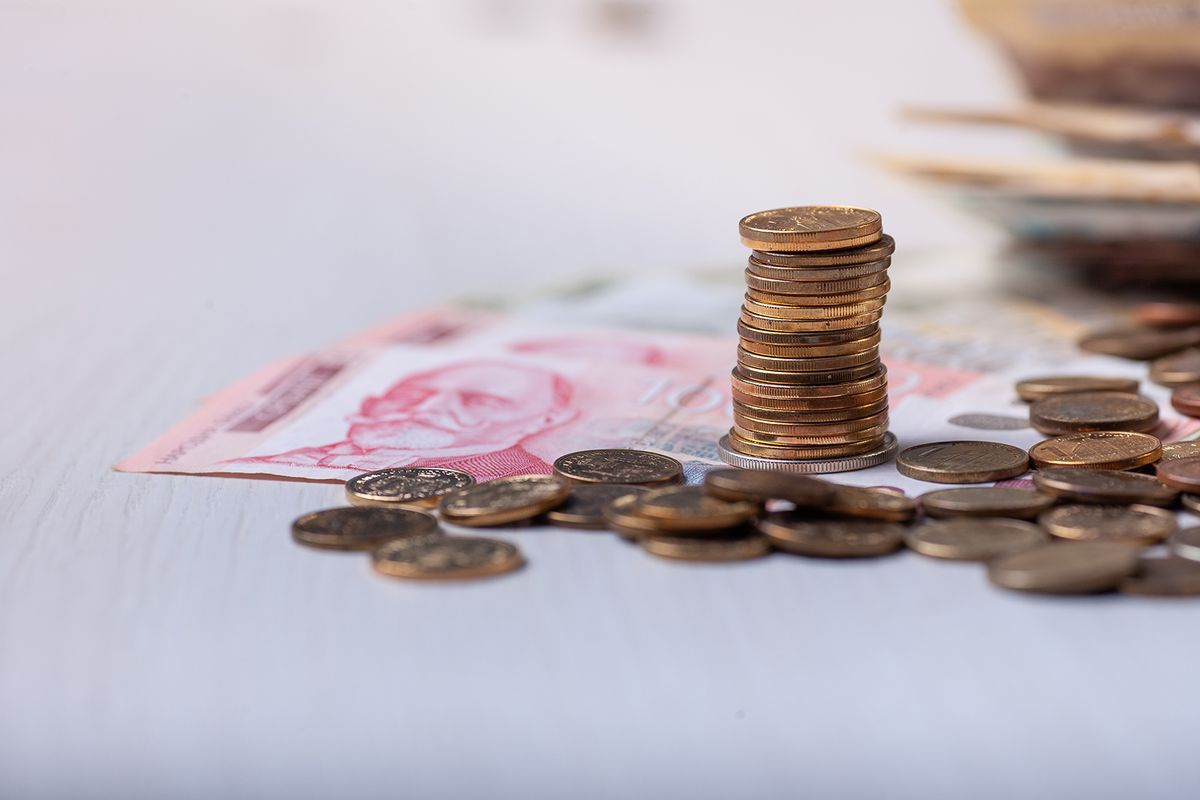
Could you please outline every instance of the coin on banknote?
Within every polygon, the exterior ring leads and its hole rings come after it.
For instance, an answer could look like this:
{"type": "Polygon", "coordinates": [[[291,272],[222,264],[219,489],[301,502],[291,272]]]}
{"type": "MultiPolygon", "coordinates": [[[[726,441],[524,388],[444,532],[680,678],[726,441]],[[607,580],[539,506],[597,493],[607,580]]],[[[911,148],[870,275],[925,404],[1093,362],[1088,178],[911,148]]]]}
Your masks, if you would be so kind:
{"type": "Polygon", "coordinates": [[[1034,484],[1042,493],[1077,503],[1171,505],[1178,497],[1179,492],[1164,485],[1151,476],[1119,471],[1088,468],[1062,467],[1046,467],[1033,473],[1034,484]]]}
{"type": "Polygon", "coordinates": [[[1200,349],[1193,348],[1155,359],[1151,365],[1149,374],[1150,380],[1159,385],[1167,387],[1180,387],[1200,383],[1200,349]]]}
{"type": "Polygon", "coordinates": [[[552,524],[568,527],[588,529],[602,529],[607,527],[606,512],[615,500],[628,496],[637,496],[648,491],[647,487],[628,484],[592,483],[572,485],[570,494],[562,504],[546,513],[546,521],[552,524]]]}
{"type": "Polygon", "coordinates": [[[805,206],[769,210],[748,215],[739,221],[739,231],[742,243],[754,250],[773,252],[822,251],[857,247],[874,243],[882,239],[881,218],[878,212],[868,209],[845,206],[805,206]]]}
{"type": "Polygon", "coordinates": [[[676,481],[682,477],[682,464],[674,458],[653,452],[633,449],[614,448],[579,451],[562,456],[554,462],[554,470],[559,476],[575,481],[587,483],[655,484],[676,481]]]}
{"type": "Polygon", "coordinates": [[[562,478],[543,475],[519,475],[494,480],[457,490],[444,496],[439,503],[439,510],[446,521],[469,526],[499,525],[532,518],[561,504],[570,493],[570,484],[562,478]]]}
{"type": "Polygon", "coordinates": [[[1054,497],[1031,490],[1012,487],[963,487],[931,491],[920,496],[919,501],[921,506],[929,516],[941,518],[966,517],[1001,517],[1023,519],[1033,519],[1055,504],[1054,497]]]}
{"type": "Polygon", "coordinates": [[[1133,318],[1137,323],[1148,326],[1175,327],[1200,325],[1200,304],[1184,302],[1150,301],[1137,304],[1132,311],[1133,318]]]}
{"type": "Polygon", "coordinates": [[[1164,443],[1162,446],[1162,454],[1160,459],[1160,463],[1174,460],[1182,458],[1187,458],[1195,456],[1200,456],[1200,440],[1189,440],[1170,443],[1164,443]]]}
{"type": "Polygon", "coordinates": [[[1144,505],[1095,505],[1073,504],[1060,506],[1043,513],[1039,518],[1039,524],[1053,536],[1078,541],[1102,541],[1132,544],[1149,544],[1165,539],[1178,528],[1174,513],[1159,507],[1144,505]]]}
{"type": "Polygon", "coordinates": [[[905,541],[910,549],[930,557],[955,560],[986,561],[1013,552],[1046,544],[1051,540],[1042,529],[1032,523],[1016,519],[993,517],[961,518],[925,522],[908,530],[905,541]]]}
{"type": "Polygon", "coordinates": [[[707,493],[722,500],[760,503],[773,499],[788,501],[800,507],[819,507],[831,500],[836,490],[835,485],[823,480],[798,474],[775,471],[766,471],[720,468],[709,471],[705,477],[705,489],[707,493]]]}
{"type": "Polygon", "coordinates": [[[1138,562],[1138,548],[1115,542],[1092,541],[1071,543],[1057,542],[1008,554],[988,563],[988,577],[996,585],[1013,590],[1052,593],[1094,593],[1113,589],[1126,577],[1136,570],[1138,562]]]}
{"type": "Polygon", "coordinates": [[[1029,451],[1030,458],[1039,469],[1052,466],[1081,467],[1122,470],[1134,469],[1157,461],[1162,453],[1161,442],[1153,435],[1135,432],[1100,431],[1059,435],[1035,444],[1029,451]]]}
{"type": "Polygon", "coordinates": [[[1171,552],[1176,556],[1194,561],[1200,562],[1200,527],[1190,527],[1175,531],[1168,539],[1168,546],[1171,552]]]}
{"type": "Polygon", "coordinates": [[[651,519],[662,530],[688,531],[725,530],[736,526],[754,517],[758,509],[757,504],[741,501],[726,501],[709,495],[703,486],[675,486],[652,490],[639,497],[633,508],[635,512],[651,519]]]}
{"type": "Polygon", "coordinates": [[[1039,432],[1050,435],[1090,431],[1135,431],[1148,432],[1158,425],[1159,413],[1157,404],[1151,398],[1120,392],[1088,392],[1055,395],[1035,401],[1029,408],[1030,423],[1039,432]]]}
{"type": "Polygon", "coordinates": [[[1028,468],[1028,455],[1024,450],[1007,444],[983,441],[946,441],[916,445],[905,449],[897,457],[897,469],[902,474],[915,479],[943,483],[978,483],[1008,479],[1023,474],[1028,468]]]}
{"type": "Polygon", "coordinates": [[[399,504],[435,505],[438,498],[450,491],[473,485],[476,481],[470,474],[453,469],[418,467],[402,467],[377,470],[353,477],[346,482],[345,489],[348,502],[354,505],[393,506],[399,504]]]}
{"type": "Polygon", "coordinates": [[[749,560],[767,555],[771,549],[770,542],[760,534],[751,534],[736,536],[701,536],[667,535],[642,537],[639,541],[645,551],[659,557],[676,560],[704,562],[725,562],[749,560]]]}
{"type": "Polygon", "coordinates": [[[1170,400],[1172,407],[1181,414],[1192,417],[1200,417],[1200,385],[1190,385],[1177,388],[1172,394],[1170,400]]]}
{"type": "Polygon", "coordinates": [[[1173,557],[1141,557],[1138,562],[1137,570],[1118,584],[1118,591],[1128,594],[1159,597],[1200,595],[1200,563],[1183,558],[1173,557]]]}
{"type": "Polygon", "coordinates": [[[1140,385],[1136,379],[1117,377],[1082,375],[1061,375],[1059,376],[1045,376],[1020,380],[1016,385],[1017,394],[1023,401],[1032,402],[1054,395],[1088,392],[1120,392],[1136,394],[1140,385]]]}
{"type": "Polygon", "coordinates": [[[518,548],[506,542],[488,538],[461,536],[441,536],[400,539],[382,545],[372,552],[372,562],[375,570],[387,576],[416,579],[445,580],[487,577],[512,571],[525,564],[518,548]]]}
{"type": "Polygon", "coordinates": [[[857,454],[836,457],[800,458],[782,458],[757,456],[738,451],[732,446],[730,434],[722,436],[717,445],[718,454],[722,461],[735,467],[750,470],[774,470],[807,474],[821,474],[865,469],[884,463],[893,457],[897,448],[897,438],[889,430],[875,449],[857,454]]]}
{"type": "Polygon", "coordinates": [[[1176,459],[1157,465],[1156,474],[1158,481],[1172,488],[1191,493],[1200,493],[1200,457],[1189,457],[1176,459]]]}
{"type": "Polygon", "coordinates": [[[293,539],[298,543],[317,548],[339,550],[367,550],[393,539],[441,535],[436,518],[429,514],[415,509],[366,507],[341,507],[312,512],[297,518],[292,525],[293,539]]]}
{"type": "Polygon", "coordinates": [[[878,520],[856,519],[813,519],[807,512],[799,511],[771,512],[758,521],[758,528],[776,548],[796,554],[821,557],[844,558],[878,556],[894,552],[902,546],[905,529],[899,524],[878,520]]]}
{"type": "Polygon", "coordinates": [[[751,257],[762,264],[788,269],[814,271],[814,267],[826,270],[878,262],[891,258],[895,248],[894,238],[882,232],[879,240],[869,245],[837,251],[791,253],[775,251],[755,252],[751,257]]]}
{"type": "Polygon", "coordinates": [[[1137,360],[1149,360],[1191,347],[1200,346],[1200,327],[1166,330],[1134,328],[1099,331],[1087,334],[1078,343],[1081,349],[1091,352],[1137,360]]]}

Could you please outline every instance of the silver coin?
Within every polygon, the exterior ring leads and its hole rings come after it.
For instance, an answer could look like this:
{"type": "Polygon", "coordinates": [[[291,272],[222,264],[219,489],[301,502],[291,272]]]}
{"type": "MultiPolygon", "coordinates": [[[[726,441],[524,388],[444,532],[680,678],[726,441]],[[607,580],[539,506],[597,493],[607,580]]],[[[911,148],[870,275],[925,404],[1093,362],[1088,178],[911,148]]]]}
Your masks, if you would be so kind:
{"type": "Polygon", "coordinates": [[[773,470],[811,474],[833,473],[864,469],[881,464],[893,458],[898,448],[898,441],[890,431],[884,434],[883,443],[878,449],[863,454],[842,458],[823,460],[776,459],[744,455],[730,448],[728,435],[722,436],[718,443],[718,452],[723,461],[732,466],[745,469],[773,470]]]}

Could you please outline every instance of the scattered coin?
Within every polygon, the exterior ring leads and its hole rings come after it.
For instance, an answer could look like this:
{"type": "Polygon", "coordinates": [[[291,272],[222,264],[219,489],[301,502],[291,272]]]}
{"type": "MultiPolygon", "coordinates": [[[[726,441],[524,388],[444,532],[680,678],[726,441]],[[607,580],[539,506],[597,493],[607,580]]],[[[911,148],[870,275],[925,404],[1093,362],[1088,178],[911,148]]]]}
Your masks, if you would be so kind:
{"type": "Polygon", "coordinates": [[[766,556],[772,548],[766,538],[757,534],[741,536],[723,537],[703,537],[672,535],[645,537],[640,539],[640,544],[645,551],[659,557],[678,560],[706,562],[726,562],[747,560],[766,556]]]}
{"type": "Polygon", "coordinates": [[[1200,563],[1177,557],[1141,557],[1138,562],[1137,570],[1134,574],[1122,580],[1118,587],[1119,591],[1126,594],[1161,597],[1174,596],[1191,596],[1200,595],[1200,563]]]}
{"type": "Polygon", "coordinates": [[[739,525],[755,516],[758,508],[754,503],[722,500],[708,495],[703,486],[678,486],[653,490],[639,497],[633,508],[635,512],[653,520],[661,531],[687,531],[691,532],[725,530],[739,525]]]}
{"type": "Polygon", "coordinates": [[[844,206],[806,206],[769,210],[748,215],[739,222],[739,231],[743,244],[755,250],[773,252],[787,252],[820,251],[856,247],[873,243],[881,239],[881,216],[873,210],[844,206]]]}
{"type": "Polygon", "coordinates": [[[1035,524],[1015,519],[979,517],[940,520],[927,522],[909,529],[906,536],[906,543],[910,549],[930,557],[958,560],[985,561],[1010,553],[1046,544],[1050,541],[1049,536],[1035,524]]]}
{"type": "Polygon", "coordinates": [[[920,496],[919,500],[922,507],[929,516],[941,518],[962,517],[1001,517],[1023,519],[1034,519],[1042,512],[1054,505],[1054,497],[1026,489],[1007,487],[964,487],[931,491],[920,496]]]}
{"type": "Polygon", "coordinates": [[[1150,380],[1159,385],[1167,387],[1178,387],[1200,383],[1200,349],[1193,348],[1156,359],[1152,362],[1149,374],[1150,380]]]}
{"type": "Polygon", "coordinates": [[[1008,479],[1022,474],[1028,469],[1029,455],[1019,448],[1001,443],[981,441],[949,441],[928,443],[909,447],[898,455],[896,465],[899,473],[915,479],[941,483],[978,483],[1008,479]]]}
{"type": "Polygon", "coordinates": [[[1131,504],[1135,503],[1164,506],[1171,505],[1178,497],[1177,491],[1164,485],[1151,476],[1119,471],[1087,468],[1061,467],[1046,467],[1033,473],[1033,480],[1038,489],[1046,494],[1079,503],[1119,504],[1126,503],[1131,504]]]}
{"type": "Polygon", "coordinates": [[[559,476],[582,483],[646,484],[663,483],[678,480],[682,475],[682,464],[674,458],[652,452],[633,449],[595,449],[571,453],[558,458],[554,463],[554,470],[559,476]]]}
{"type": "Polygon", "coordinates": [[[1185,509],[1197,514],[1200,514],[1200,494],[1184,493],[1180,495],[1181,503],[1185,509]]]}
{"type": "Polygon", "coordinates": [[[1177,529],[1176,517],[1172,512],[1156,507],[1144,505],[1092,505],[1075,504],[1056,507],[1039,516],[1039,524],[1052,535],[1059,538],[1080,541],[1100,541],[1130,544],[1149,544],[1165,539],[1177,529]]]}
{"type": "Polygon", "coordinates": [[[1200,492],[1200,457],[1177,458],[1164,463],[1159,463],[1156,470],[1157,480],[1166,485],[1184,492],[1195,493],[1200,492]]]}
{"type": "Polygon", "coordinates": [[[1094,593],[1113,589],[1126,577],[1136,570],[1138,563],[1138,549],[1122,543],[1092,541],[1071,543],[1059,542],[1019,551],[998,558],[988,563],[988,577],[995,585],[1014,590],[1053,593],[1094,593]]]}
{"type": "MultiPolygon", "coordinates": [[[[1192,417],[1200,417],[1200,385],[1187,385],[1175,389],[1171,396],[1170,402],[1173,408],[1180,413],[1192,417]]],[[[1200,443],[1196,443],[1199,447],[1200,443]]]]}
{"type": "Polygon", "coordinates": [[[1178,530],[1169,537],[1168,544],[1170,551],[1177,557],[1200,562],[1200,527],[1190,527],[1178,530]]]}
{"type": "Polygon", "coordinates": [[[1084,392],[1122,392],[1136,394],[1140,383],[1135,379],[1116,377],[1077,375],[1046,376],[1022,380],[1016,383],[1017,394],[1023,401],[1032,402],[1054,395],[1084,392]]]}
{"type": "Polygon", "coordinates": [[[946,421],[951,424],[962,427],[981,430],[1019,430],[1029,428],[1028,418],[1023,418],[1004,415],[979,413],[965,413],[952,416],[946,421]]]}
{"type": "Polygon", "coordinates": [[[1101,431],[1095,432],[1067,434],[1050,438],[1034,445],[1029,452],[1030,458],[1039,469],[1052,466],[1081,467],[1092,467],[1102,469],[1127,470],[1153,463],[1158,460],[1162,452],[1161,441],[1149,434],[1134,432],[1101,431]]]}
{"type": "Polygon", "coordinates": [[[705,488],[708,494],[725,501],[745,501],[759,503],[772,499],[785,500],[801,507],[818,507],[831,500],[837,487],[825,481],[799,474],[777,471],[730,469],[710,470],[705,477],[705,488]]]}
{"type": "Polygon", "coordinates": [[[1149,360],[1188,348],[1200,345],[1200,326],[1180,329],[1164,330],[1137,328],[1109,330],[1091,333],[1078,342],[1081,349],[1091,352],[1138,360],[1149,360]]]}
{"type": "Polygon", "coordinates": [[[662,530],[655,521],[638,513],[636,509],[639,497],[635,495],[628,495],[619,498],[611,503],[605,510],[604,515],[608,527],[623,538],[632,541],[638,541],[644,537],[656,534],[661,534],[662,530]]]}
{"type": "Polygon", "coordinates": [[[444,496],[439,503],[439,510],[445,520],[461,525],[476,526],[498,525],[532,518],[561,504],[570,493],[570,485],[564,479],[542,475],[518,475],[481,483],[452,492],[444,496]]]}
{"type": "Polygon", "coordinates": [[[435,505],[438,499],[447,492],[473,485],[476,480],[467,473],[452,469],[417,467],[379,469],[353,477],[346,482],[345,489],[348,502],[354,505],[393,506],[399,504],[435,505]]]}
{"type": "Polygon", "coordinates": [[[1158,406],[1153,400],[1141,396],[1118,392],[1091,392],[1055,395],[1035,401],[1030,407],[1030,423],[1039,432],[1050,435],[1090,431],[1151,431],[1157,426],[1159,418],[1158,406]]]}
{"type": "Polygon", "coordinates": [[[448,580],[486,577],[513,571],[524,564],[524,560],[517,548],[508,542],[478,537],[456,536],[442,536],[401,539],[389,542],[377,548],[372,555],[373,568],[380,573],[391,577],[448,580]]]}
{"type": "Polygon", "coordinates": [[[804,512],[797,511],[772,512],[758,521],[758,528],[777,548],[800,555],[839,558],[879,556],[893,552],[902,546],[905,530],[900,524],[862,519],[813,519],[804,512]]]}
{"type": "Polygon", "coordinates": [[[914,519],[917,509],[917,501],[900,493],[881,489],[837,485],[833,498],[826,503],[825,510],[830,513],[838,515],[886,521],[903,522],[914,519]]]}
{"type": "Polygon", "coordinates": [[[1172,327],[1179,326],[1193,326],[1200,325],[1200,304],[1181,302],[1153,301],[1139,303],[1133,308],[1132,316],[1137,323],[1148,326],[1172,327]]]}
{"type": "Polygon", "coordinates": [[[1178,459],[1196,456],[1200,456],[1200,440],[1188,440],[1169,443],[1162,444],[1162,454],[1159,460],[1160,463],[1178,459]]]}
{"type": "Polygon", "coordinates": [[[615,500],[629,495],[635,498],[649,490],[644,487],[628,484],[595,483],[572,486],[570,494],[562,504],[546,513],[546,521],[552,524],[568,527],[588,529],[603,529],[608,525],[605,513],[615,500]]]}
{"type": "Polygon", "coordinates": [[[342,507],[308,513],[295,520],[292,526],[292,535],[296,542],[312,547],[335,550],[368,550],[394,539],[440,535],[437,519],[428,513],[413,509],[368,507],[342,507]]]}

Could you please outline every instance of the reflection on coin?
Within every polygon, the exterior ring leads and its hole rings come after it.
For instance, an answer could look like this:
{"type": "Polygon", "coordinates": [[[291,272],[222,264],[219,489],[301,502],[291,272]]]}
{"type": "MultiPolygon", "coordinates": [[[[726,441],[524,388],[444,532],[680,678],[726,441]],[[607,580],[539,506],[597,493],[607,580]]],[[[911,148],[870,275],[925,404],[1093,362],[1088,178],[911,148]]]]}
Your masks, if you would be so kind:
{"type": "Polygon", "coordinates": [[[758,509],[754,503],[722,500],[708,495],[703,486],[678,486],[657,489],[640,496],[633,508],[634,512],[652,519],[660,530],[684,530],[694,532],[710,530],[724,530],[738,525],[753,517],[758,509]]]}
{"type": "Polygon", "coordinates": [[[1179,557],[1200,562],[1200,527],[1191,527],[1184,529],[1178,530],[1169,537],[1168,545],[1172,553],[1179,557]]]}
{"type": "Polygon", "coordinates": [[[1046,376],[1022,380],[1016,383],[1017,394],[1023,401],[1032,402],[1053,395],[1083,392],[1120,392],[1137,394],[1139,383],[1136,379],[1117,377],[1071,375],[1069,376],[1046,376]]]}
{"type": "Polygon", "coordinates": [[[1173,408],[1180,413],[1192,417],[1200,417],[1200,385],[1190,385],[1177,388],[1172,394],[1170,401],[1173,408]]]}
{"type": "Polygon", "coordinates": [[[705,477],[705,489],[707,493],[722,500],[760,503],[772,499],[785,500],[804,507],[818,507],[829,501],[833,497],[836,487],[826,481],[798,474],[775,471],[719,468],[709,471],[705,477]]]}
{"type": "Polygon", "coordinates": [[[1195,456],[1200,456],[1200,440],[1189,440],[1170,443],[1164,443],[1162,446],[1162,454],[1159,460],[1160,463],[1173,460],[1195,456]]]}
{"type": "Polygon", "coordinates": [[[1119,504],[1124,503],[1137,503],[1166,506],[1172,504],[1178,496],[1178,492],[1165,486],[1150,476],[1111,470],[1065,467],[1047,467],[1033,473],[1033,480],[1038,489],[1048,495],[1081,503],[1119,504]]]}
{"type": "Polygon", "coordinates": [[[440,501],[439,510],[445,520],[461,525],[476,526],[498,525],[532,518],[555,507],[564,501],[570,492],[570,485],[561,478],[542,475],[518,475],[485,482],[447,494],[440,501]]]}
{"type": "Polygon", "coordinates": [[[437,499],[448,492],[475,484],[475,479],[467,473],[452,469],[417,467],[379,469],[353,477],[346,482],[345,489],[348,502],[354,505],[368,505],[389,506],[412,503],[426,505],[436,504],[437,499]]]}
{"type": "Polygon", "coordinates": [[[1078,342],[1081,349],[1091,352],[1138,360],[1149,360],[1191,347],[1200,345],[1200,327],[1172,330],[1138,329],[1140,328],[1108,330],[1090,333],[1078,342]]]}
{"type": "Polygon", "coordinates": [[[1138,549],[1125,544],[1110,542],[1059,542],[1016,552],[991,561],[988,565],[988,577],[995,585],[1016,590],[1053,593],[1089,593],[1110,590],[1116,587],[1121,580],[1135,571],[1138,561],[1138,549]]]}
{"type": "Polygon", "coordinates": [[[558,458],[554,463],[555,472],[562,477],[579,482],[594,483],[646,484],[662,483],[679,479],[682,474],[682,464],[673,458],[653,452],[631,449],[597,449],[571,453],[558,458]]]}
{"type": "Polygon", "coordinates": [[[1162,450],[1160,441],[1150,434],[1131,432],[1103,431],[1060,435],[1040,442],[1031,448],[1029,454],[1031,459],[1038,468],[1058,466],[1127,470],[1153,463],[1160,457],[1162,450]]]}
{"type": "Polygon", "coordinates": [[[902,546],[905,529],[899,524],[863,519],[813,519],[802,511],[785,511],[768,514],[758,522],[758,528],[777,548],[800,555],[839,558],[878,556],[893,552],[902,546]]]}
{"type": "Polygon", "coordinates": [[[1165,539],[1177,529],[1176,517],[1172,512],[1156,507],[1144,505],[1088,505],[1075,504],[1056,507],[1039,516],[1039,524],[1053,536],[1079,541],[1101,541],[1128,544],[1149,544],[1165,539]]]}
{"type": "Polygon", "coordinates": [[[1191,493],[1200,493],[1200,455],[1186,458],[1179,458],[1158,464],[1156,470],[1158,481],[1170,487],[1191,493]]]}
{"type": "Polygon", "coordinates": [[[1048,535],[1037,526],[1028,522],[1014,519],[981,517],[950,519],[927,522],[910,529],[905,537],[909,549],[931,557],[958,560],[984,561],[1013,552],[1046,544],[1050,541],[1048,535]]]}
{"type": "Polygon", "coordinates": [[[739,222],[739,231],[743,244],[755,250],[771,252],[796,252],[850,248],[870,244],[881,239],[881,217],[874,210],[845,206],[805,206],[769,210],[748,215],[739,222]]]}
{"type": "Polygon", "coordinates": [[[1158,405],[1150,398],[1119,392],[1090,392],[1054,395],[1034,402],[1030,407],[1030,422],[1035,429],[1042,433],[1052,435],[1086,431],[1151,431],[1157,426],[1159,417],[1158,405]]]}
{"type": "Polygon", "coordinates": [[[1151,365],[1149,376],[1152,381],[1159,385],[1169,387],[1179,387],[1200,382],[1200,349],[1189,349],[1181,352],[1156,359],[1151,365]]]}
{"type": "Polygon", "coordinates": [[[907,448],[898,455],[896,467],[901,474],[920,480],[942,483],[979,483],[1007,479],[1023,474],[1028,468],[1028,454],[1019,448],[1002,443],[981,441],[949,441],[922,444],[907,448]]]}
{"type": "Polygon", "coordinates": [[[507,542],[479,537],[453,536],[442,536],[394,540],[381,546],[372,553],[373,568],[382,574],[392,577],[423,579],[461,579],[491,576],[515,570],[523,565],[524,561],[518,549],[507,542]]]}
{"type": "Polygon", "coordinates": [[[1144,557],[1139,560],[1136,572],[1119,583],[1118,589],[1121,593],[1147,596],[1191,596],[1200,595],[1200,563],[1177,557],[1144,557]]]}
{"type": "Polygon", "coordinates": [[[771,548],[766,538],[756,534],[741,536],[703,537],[672,535],[645,537],[640,539],[641,546],[647,552],[660,557],[677,560],[708,562],[724,562],[748,560],[767,555],[771,548]]]}
{"type": "Polygon", "coordinates": [[[917,501],[902,494],[879,489],[837,485],[833,498],[826,505],[826,510],[833,514],[879,520],[901,522],[910,520],[916,515],[917,501]]]}
{"type": "Polygon", "coordinates": [[[316,548],[339,550],[363,550],[373,548],[391,539],[440,535],[437,520],[432,515],[415,509],[364,507],[340,507],[304,514],[293,522],[292,535],[296,542],[316,548]]]}
{"type": "Polygon", "coordinates": [[[1006,487],[964,487],[932,491],[920,496],[920,504],[928,515],[941,518],[962,517],[1002,517],[1022,519],[1034,519],[1042,512],[1054,505],[1054,498],[1038,492],[1025,489],[1006,487]]]}
{"type": "Polygon", "coordinates": [[[588,529],[603,529],[607,527],[606,512],[614,501],[625,496],[637,496],[648,491],[645,487],[626,484],[595,483],[572,486],[570,494],[563,503],[546,513],[546,521],[552,524],[568,527],[588,529]]]}

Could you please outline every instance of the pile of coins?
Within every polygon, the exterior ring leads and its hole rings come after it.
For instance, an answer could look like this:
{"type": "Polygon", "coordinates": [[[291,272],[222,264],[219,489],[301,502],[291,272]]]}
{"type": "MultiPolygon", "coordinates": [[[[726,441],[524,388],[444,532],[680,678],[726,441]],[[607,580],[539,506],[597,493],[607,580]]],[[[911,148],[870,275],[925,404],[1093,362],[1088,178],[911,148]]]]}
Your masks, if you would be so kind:
{"type": "Polygon", "coordinates": [[[737,327],[740,339],[732,382],[734,426],[718,445],[723,461],[746,469],[779,469],[809,474],[863,469],[887,461],[896,451],[896,439],[888,430],[887,375],[879,357],[880,321],[890,284],[887,274],[895,242],[882,231],[880,215],[873,210],[838,206],[809,206],[758,212],[740,220],[741,241],[753,250],[745,274],[747,289],[737,327]]]}

